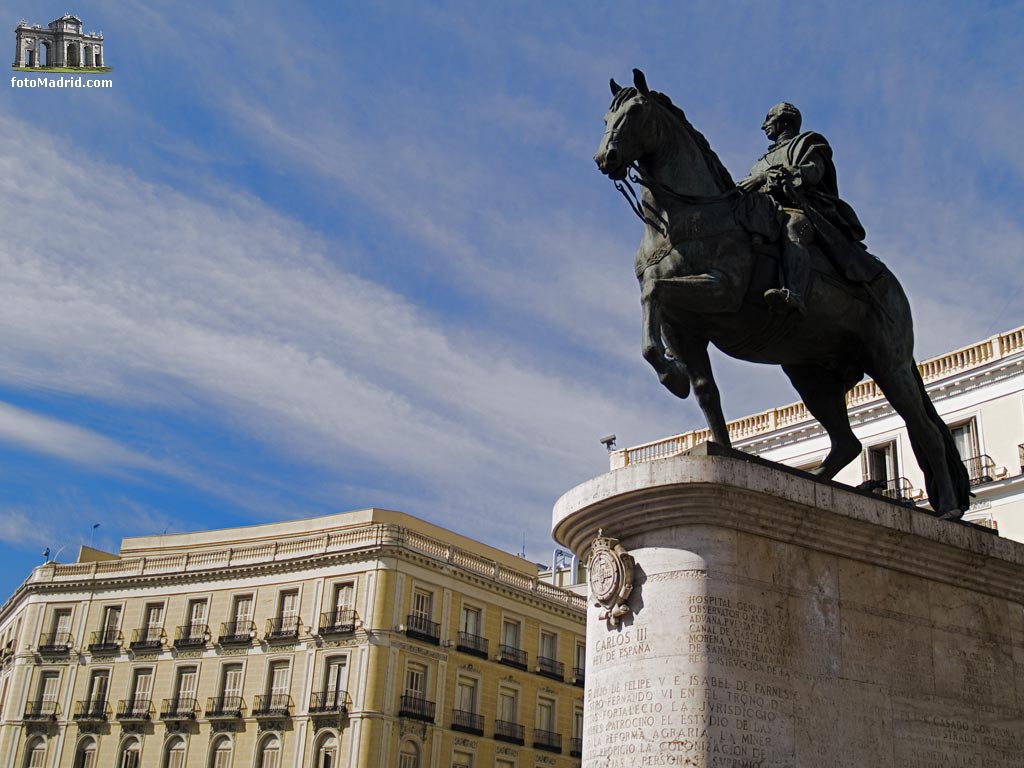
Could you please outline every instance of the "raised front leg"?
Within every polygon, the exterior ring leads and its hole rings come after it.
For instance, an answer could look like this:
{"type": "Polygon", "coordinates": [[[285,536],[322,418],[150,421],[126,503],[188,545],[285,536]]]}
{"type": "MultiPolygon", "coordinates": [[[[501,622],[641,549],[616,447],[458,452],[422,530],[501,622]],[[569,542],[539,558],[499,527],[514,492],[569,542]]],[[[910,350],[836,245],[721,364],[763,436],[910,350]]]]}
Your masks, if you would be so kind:
{"type": "Polygon", "coordinates": [[[670,326],[666,325],[663,330],[673,351],[682,362],[688,372],[695,397],[704,414],[714,442],[726,447],[731,447],[731,442],[721,404],[720,393],[714,378],[708,354],[708,340],[690,337],[676,331],[670,326]]]}
{"type": "Polygon", "coordinates": [[[644,357],[652,366],[658,374],[659,380],[668,390],[684,400],[690,394],[690,378],[685,366],[677,357],[669,357],[664,344],[660,310],[647,283],[642,288],[641,302],[643,314],[643,329],[642,352],[644,357]]]}

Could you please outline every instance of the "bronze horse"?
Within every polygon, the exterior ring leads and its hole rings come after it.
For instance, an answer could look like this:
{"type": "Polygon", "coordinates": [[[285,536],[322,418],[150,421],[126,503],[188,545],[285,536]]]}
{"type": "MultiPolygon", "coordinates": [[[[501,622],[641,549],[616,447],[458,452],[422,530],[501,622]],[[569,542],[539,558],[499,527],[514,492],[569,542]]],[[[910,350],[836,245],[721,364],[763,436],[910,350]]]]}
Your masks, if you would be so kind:
{"type": "Polygon", "coordinates": [[[643,313],[643,355],[669,390],[684,399],[692,389],[716,443],[731,445],[707,350],[709,342],[730,356],[751,362],[780,364],[812,415],[823,425],[831,441],[830,452],[813,474],[829,479],[860,454],[861,446],[849,423],[845,396],[866,374],[872,377],[906,424],[913,450],[923,472],[931,507],[946,519],[959,519],[969,506],[970,480],[948,429],[929,400],[913,357],[913,332],[909,302],[898,280],[882,265],[870,284],[852,282],[842,277],[816,247],[805,314],[771,314],[762,294],[777,283],[777,258],[756,247],[749,232],[736,219],[743,197],[709,143],[665,95],[649,90],[642,72],[634,70],[634,87],[621,88],[611,80],[613,100],[605,119],[606,129],[595,159],[602,173],[619,182],[632,172],[643,188],[633,207],[646,223],[636,260],[643,313]]]}

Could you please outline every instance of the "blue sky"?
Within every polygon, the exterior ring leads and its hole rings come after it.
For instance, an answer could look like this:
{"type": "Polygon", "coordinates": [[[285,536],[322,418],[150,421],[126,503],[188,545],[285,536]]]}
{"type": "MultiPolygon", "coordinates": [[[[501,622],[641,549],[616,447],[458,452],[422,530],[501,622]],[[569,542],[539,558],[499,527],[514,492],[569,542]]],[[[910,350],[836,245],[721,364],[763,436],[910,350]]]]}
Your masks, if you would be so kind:
{"type": "MultiPolygon", "coordinates": [[[[612,431],[627,446],[703,425],[695,404],[669,396],[640,357],[640,315],[632,261],[641,227],[593,162],[609,98],[608,77],[628,83],[632,67],[644,68],[652,88],[669,93],[739,179],[767,145],[759,126],[769,106],[788,99],[832,142],[842,191],[867,227],[869,245],[904,281],[916,315],[918,357],[927,357],[1024,323],[1021,299],[1024,180],[1024,6],[1020,3],[828,3],[650,2],[636,12],[623,3],[423,3],[111,2],[2,2],[10,52],[18,19],[45,24],[69,10],[104,34],[115,85],[109,90],[1,89],[0,110],[0,553],[0,593],[10,594],[49,547],[69,561],[83,542],[114,550],[123,536],[202,529],[322,514],[374,505],[405,510],[499,547],[548,561],[551,505],[563,491],[608,468],[599,437],[612,431]]],[[[796,399],[780,371],[714,358],[730,419],[796,399]]]]}

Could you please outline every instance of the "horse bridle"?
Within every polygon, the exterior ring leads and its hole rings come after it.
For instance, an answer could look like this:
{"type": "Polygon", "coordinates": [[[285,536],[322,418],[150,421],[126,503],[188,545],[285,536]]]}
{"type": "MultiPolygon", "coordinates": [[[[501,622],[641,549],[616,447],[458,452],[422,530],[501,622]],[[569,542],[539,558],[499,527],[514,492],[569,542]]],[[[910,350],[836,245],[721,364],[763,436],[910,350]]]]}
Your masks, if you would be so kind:
{"type": "Polygon", "coordinates": [[[628,165],[626,177],[621,180],[614,180],[614,186],[624,197],[632,210],[640,219],[663,235],[667,237],[667,223],[652,206],[640,198],[630,183],[631,182],[651,191],[664,193],[686,204],[696,206],[727,202],[743,193],[736,187],[718,195],[706,196],[689,195],[681,193],[662,183],[651,179],[645,180],[636,161],[628,165]],[[654,221],[645,214],[646,209],[655,219],[654,221]]]}

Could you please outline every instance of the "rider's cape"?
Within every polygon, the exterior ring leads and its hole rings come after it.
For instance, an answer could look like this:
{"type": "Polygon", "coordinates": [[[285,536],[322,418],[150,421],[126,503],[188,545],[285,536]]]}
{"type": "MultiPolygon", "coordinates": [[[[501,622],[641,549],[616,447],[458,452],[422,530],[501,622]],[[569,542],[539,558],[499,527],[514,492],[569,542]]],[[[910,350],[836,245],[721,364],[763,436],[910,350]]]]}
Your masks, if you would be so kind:
{"type": "MultiPolygon", "coordinates": [[[[819,247],[840,274],[853,282],[871,282],[884,268],[880,261],[866,250],[861,243],[865,236],[865,231],[852,207],[839,197],[835,167],[832,161],[832,150],[823,136],[813,131],[800,134],[784,145],[766,154],[753,168],[776,166],[795,167],[810,162],[815,152],[822,163],[825,172],[818,184],[808,187],[790,187],[796,199],[782,201],[802,210],[815,228],[819,247]]],[[[737,207],[737,218],[740,224],[749,230],[763,235],[770,241],[776,241],[782,234],[785,218],[781,203],[767,193],[754,192],[743,195],[737,207]]]]}

